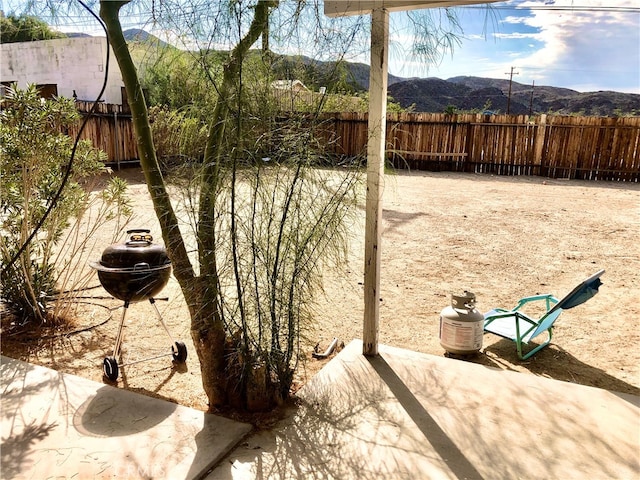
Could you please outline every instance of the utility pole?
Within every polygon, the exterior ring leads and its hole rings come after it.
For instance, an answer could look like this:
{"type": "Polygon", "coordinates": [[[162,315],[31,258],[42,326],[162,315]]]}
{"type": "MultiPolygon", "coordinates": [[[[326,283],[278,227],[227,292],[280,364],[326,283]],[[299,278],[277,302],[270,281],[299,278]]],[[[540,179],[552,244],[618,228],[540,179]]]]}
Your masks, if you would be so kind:
{"type": "Polygon", "coordinates": [[[513,75],[516,75],[520,73],[518,72],[514,72],[515,67],[512,66],[509,73],[504,73],[509,76],[509,86],[508,97],[507,110],[507,114],[510,114],[510,109],[511,97],[512,89],[513,75]]]}
{"type": "Polygon", "coordinates": [[[530,98],[529,112],[529,116],[531,116],[532,115],[533,107],[534,89],[535,87],[535,80],[533,80],[532,83],[532,88],[530,98]]]}

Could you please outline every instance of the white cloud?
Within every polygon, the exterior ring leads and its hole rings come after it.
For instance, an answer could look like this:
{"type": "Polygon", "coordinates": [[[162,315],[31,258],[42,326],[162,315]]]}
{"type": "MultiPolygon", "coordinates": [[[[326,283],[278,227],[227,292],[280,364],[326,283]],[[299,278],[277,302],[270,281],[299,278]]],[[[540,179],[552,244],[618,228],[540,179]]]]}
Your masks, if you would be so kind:
{"type": "Polygon", "coordinates": [[[492,37],[499,39],[504,39],[508,40],[511,39],[515,39],[532,38],[537,39],[539,34],[531,33],[495,33],[492,37]]]}
{"type": "MultiPolygon", "coordinates": [[[[485,36],[480,34],[478,9],[467,9],[462,12],[461,19],[465,36],[461,47],[455,50],[453,57],[447,56],[440,65],[427,66],[402,54],[390,59],[391,73],[403,76],[434,76],[445,78],[461,75],[472,75],[505,79],[513,66],[519,74],[514,79],[521,83],[573,88],[580,91],[613,90],[640,93],[640,5],[637,0],[618,0],[614,2],[602,0],[557,0],[551,4],[542,0],[534,1],[512,0],[497,4],[496,14],[501,18],[485,36]],[[476,14],[474,23],[470,22],[472,14],[476,14]]],[[[399,44],[410,43],[404,38],[395,37],[399,44]]]]}
{"type": "MultiPolygon", "coordinates": [[[[581,89],[586,85],[593,87],[606,81],[615,89],[640,92],[640,27],[638,13],[625,12],[608,9],[598,9],[598,7],[611,7],[611,2],[580,0],[581,9],[572,9],[577,3],[570,0],[557,0],[553,7],[567,7],[569,10],[531,10],[529,16],[516,19],[511,16],[504,21],[513,24],[524,25],[535,29],[539,32],[531,36],[542,43],[542,47],[531,53],[523,55],[518,59],[519,67],[531,76],[555,85],[581,89]],[[615,87],[615,79],[611,75],[618,75],[618,88],[615,87]]],[[[621,0],[616,3],[615,8],[630,7],[638,7],[637,2],[621,0]]],[[[537,2],[525,2],[523,6],[541,5],[537,2]]]]}

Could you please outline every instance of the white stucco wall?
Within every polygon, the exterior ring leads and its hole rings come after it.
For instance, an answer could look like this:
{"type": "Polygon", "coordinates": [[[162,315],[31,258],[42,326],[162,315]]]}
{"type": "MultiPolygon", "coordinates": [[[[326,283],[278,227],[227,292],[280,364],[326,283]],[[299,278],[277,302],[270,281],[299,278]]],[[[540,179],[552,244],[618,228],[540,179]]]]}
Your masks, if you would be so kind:
{"type": "MultiPolygon", "coordinates": [[[[19,88],[24,88],[29,84],[57,84],[58,96],[73,98],[74,89],[79,100],[95,100],[101,89],[104,79],[107,46],[106,37],[78,37],[19,43],[0,44],[0,82],[16,82],[19,88]]],[[[124,84],[115,58],[111,51],[107,87],[101,99],[107,103],[122,104],[121,88],[124,84]]]]}

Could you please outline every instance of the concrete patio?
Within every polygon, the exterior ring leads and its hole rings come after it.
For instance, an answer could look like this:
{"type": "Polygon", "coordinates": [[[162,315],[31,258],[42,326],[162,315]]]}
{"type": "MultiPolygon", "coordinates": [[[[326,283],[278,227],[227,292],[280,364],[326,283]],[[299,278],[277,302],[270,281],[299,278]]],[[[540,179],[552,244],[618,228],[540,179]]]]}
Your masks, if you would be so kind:
{"type": "Polygon", "coordinates": [[[250,426],[153,398],[2,357],[2,478],[44,478],[269,479],[488,479],[547,478],[634,479],[640,477],[640,398],[527,374],[498,370],[471,363],[382,346],[378,358],[363,357],[361,341],[353,341],[301,390],[299,406],[273,429],[250,434],[250,426]]]}
{"type": "Polygon", "coordinates": [[[2,399],[1,434],[2,438],[0,478],[5,479],[28,479],[41,480],[49,478],[99,479],[115,478],[178,479],[199,478],[222,458],[251,430],[251,426],[154,398],[1,356],[0,370],[2,399]]]}
{"type": "Polygon", "coordinates": [[[208,476],[207,480],[240,479],[495,479],[636,479],[640,477],[640,398],[521,373],[499,370],[472,363],[381,346],[379,358],[363,357],[361,341],[353,341],[300,391],[301,406],[272,431],[256,433],[237,448],[208,476]]]}

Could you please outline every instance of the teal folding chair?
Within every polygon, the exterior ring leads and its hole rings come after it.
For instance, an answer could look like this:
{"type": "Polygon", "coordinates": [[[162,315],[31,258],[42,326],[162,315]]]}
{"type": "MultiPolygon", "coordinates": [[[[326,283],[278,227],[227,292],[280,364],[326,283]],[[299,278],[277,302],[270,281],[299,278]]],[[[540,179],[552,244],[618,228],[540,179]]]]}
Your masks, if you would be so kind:
{"type": "Polygon", "coordinates": [[[515,342],[518,356],[522,360],[528,359],[551,342],[553,331],[553,325],[563,310],[572,308],[585,302],[595,295],[602,284],[600,277],[606,270],[600,270],[577,286],[567,295],[560,300],[549,294],[531,296],[520,299],[515,307],[510,310],[496,308],[484,314],[484,331],[492,333],[511,340],[515,342]],[[536,319],[532,318],[522,311],[524,306],[530,303],[544,301],[546,305],[546,312],[536,319]],[[547,338],[528,352],[523,353],[523,346],[543,333],[547,333],[547,338]]]}

